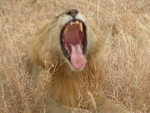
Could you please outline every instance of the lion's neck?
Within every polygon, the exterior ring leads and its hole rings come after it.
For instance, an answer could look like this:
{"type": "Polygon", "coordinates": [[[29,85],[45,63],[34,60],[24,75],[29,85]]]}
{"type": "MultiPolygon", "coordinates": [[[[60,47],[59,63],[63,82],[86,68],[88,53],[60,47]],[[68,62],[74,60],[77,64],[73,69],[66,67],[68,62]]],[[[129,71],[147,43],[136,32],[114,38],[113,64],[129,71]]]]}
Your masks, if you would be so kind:
{"type": "MultiPolygon", "coordinates": [[[[87,64],[84,70],[80,72],[76,72],[72,71],[66,66],[62,66],[60,70],[60,71],[55,74],[54,73],[53,79],[51,85],[51,90],[53,90],[54,94],[52,94],[54,97],[55,101],[64,105],[70,106],[72,107],[76,107],[78,106],[83,108],[87,108],[91,107],[92,101],[93,103],[93,98],[95,98],[99,95],[97,94],[98,86],[98,80],[101,79],[100,73],[95,69],[90,66],[92,64],[87,64]]],[[[94,67],[93,65],[92,67],[94,67]]]]}

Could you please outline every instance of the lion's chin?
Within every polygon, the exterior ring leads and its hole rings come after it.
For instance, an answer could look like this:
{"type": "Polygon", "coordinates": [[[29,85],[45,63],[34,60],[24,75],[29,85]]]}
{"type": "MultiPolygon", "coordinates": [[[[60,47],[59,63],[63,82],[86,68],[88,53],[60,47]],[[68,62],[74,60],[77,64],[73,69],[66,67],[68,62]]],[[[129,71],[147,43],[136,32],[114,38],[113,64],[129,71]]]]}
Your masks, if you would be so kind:
{"type": "Polygon", "coordinates": [[[85,58],[85,62],[81,68],[77,68],[73,67],[71,63],[67,60],[66,60],[69,68],[70,68],[71,71],[77,71],[75,72],[83,71],[86,65],[86,60],[85,58]]]}

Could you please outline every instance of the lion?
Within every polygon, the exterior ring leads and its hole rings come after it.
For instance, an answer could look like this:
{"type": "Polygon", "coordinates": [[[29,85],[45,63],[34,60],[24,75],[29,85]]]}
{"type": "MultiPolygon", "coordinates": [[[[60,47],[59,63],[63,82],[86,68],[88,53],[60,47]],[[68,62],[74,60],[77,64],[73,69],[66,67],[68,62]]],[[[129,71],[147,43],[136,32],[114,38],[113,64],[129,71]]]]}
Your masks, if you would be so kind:
{"type": "Polygon", "coordinates": [[[108,99],[106,97],[102,90],[103,83],[104,79],[104,75],[101,69],[100,58],[101,51],[105,41],[102,35],[98,29],[93,19],[87,16],[79,11],[75,9],[70,9],[53,18],[51,21],[48,21],[38,28],[29,49],[28,58],[26,62],[26,66],[28,73],[32,75],[33,78],[35,78],[36,83],[39,81],[40,77],[39,77],[41,69],[45,70],[49,70],[51,74],[51,80],[48,86],[48,90],[49,98],[47,102],[48,107],[46,113],[71,113],[76,111],[78,113],[91,113],[89,112],[96,113],[130,113],[119,105],[112,102],[108,99]]]}

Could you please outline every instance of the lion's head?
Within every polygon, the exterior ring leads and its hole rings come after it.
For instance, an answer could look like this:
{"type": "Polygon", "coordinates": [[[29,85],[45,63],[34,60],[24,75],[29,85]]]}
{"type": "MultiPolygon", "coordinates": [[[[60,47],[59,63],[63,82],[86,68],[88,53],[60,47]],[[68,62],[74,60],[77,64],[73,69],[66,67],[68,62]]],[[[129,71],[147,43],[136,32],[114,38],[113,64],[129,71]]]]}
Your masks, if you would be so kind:
{"type": "Polygon", "coordinates": [[[44,65],[46,60],[46,63],[58,63],[60,59],[66,61],[69,65],[72,70],[82,70],[86,64],[88,60],[88,55],[93,53],[97,53],[100,48],[102,44],[102,38],[100,34],[96,28],[94,23],[93,20],[78,11],[74,9],[72,9],[62,13],[58,16],[52,19],[51,23],[49,21],[39,29],[37,31],[34,41],[32,42],[32,46],[30,52],[31,59],[37,63],[42,64],[44,65]]]}

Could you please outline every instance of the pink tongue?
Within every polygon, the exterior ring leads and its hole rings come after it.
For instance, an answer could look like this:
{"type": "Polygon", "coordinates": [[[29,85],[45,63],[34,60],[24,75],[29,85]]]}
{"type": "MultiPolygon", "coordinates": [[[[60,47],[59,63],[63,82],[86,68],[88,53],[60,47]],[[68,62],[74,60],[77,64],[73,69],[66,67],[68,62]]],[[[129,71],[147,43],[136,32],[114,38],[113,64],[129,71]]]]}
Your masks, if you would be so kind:
{"type": "Polygon", "coordinates": [[[78,45],[71,45],[71,63],[73,67],[77,69],[81,69],[85,64],[85,59],[83,53],[82,55],[82,51],[80,45],[81,44],[76,44],[78,45]]]}

